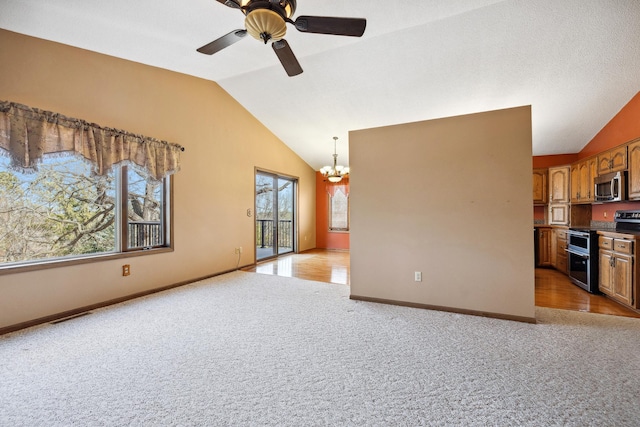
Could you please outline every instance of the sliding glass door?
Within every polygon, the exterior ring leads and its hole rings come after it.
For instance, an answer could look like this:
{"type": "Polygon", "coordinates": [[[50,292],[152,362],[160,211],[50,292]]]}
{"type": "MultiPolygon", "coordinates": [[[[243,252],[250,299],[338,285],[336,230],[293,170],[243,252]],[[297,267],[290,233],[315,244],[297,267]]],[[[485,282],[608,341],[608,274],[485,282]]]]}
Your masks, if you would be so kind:
{"type": "Polygon", "coordinates": [[[256,256],[258,260],[294,251],[296,239],[295,228],[295,193],[296,179],[280,176],[276,174],[261,171],[257,171],[255,183],[255,204],[256,256]]]}

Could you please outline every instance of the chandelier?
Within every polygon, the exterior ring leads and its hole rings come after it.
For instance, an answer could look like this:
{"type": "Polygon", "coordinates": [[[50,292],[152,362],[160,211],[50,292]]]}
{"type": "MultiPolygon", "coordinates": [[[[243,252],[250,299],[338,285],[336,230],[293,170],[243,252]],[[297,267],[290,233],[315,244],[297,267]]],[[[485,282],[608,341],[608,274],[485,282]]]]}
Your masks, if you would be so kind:
{"type": "Polygon", "coordinates": [[[333,162],[333,166],[325,166],[319,170],[325,178],[326,177],[330,182],[335,183],[340,182],[343,178],[349,174],[349,167],[345,167],[341,165],[337,165],[337,160],[336,145],[338,137],[334,137],[334,147],[333,162]]]}

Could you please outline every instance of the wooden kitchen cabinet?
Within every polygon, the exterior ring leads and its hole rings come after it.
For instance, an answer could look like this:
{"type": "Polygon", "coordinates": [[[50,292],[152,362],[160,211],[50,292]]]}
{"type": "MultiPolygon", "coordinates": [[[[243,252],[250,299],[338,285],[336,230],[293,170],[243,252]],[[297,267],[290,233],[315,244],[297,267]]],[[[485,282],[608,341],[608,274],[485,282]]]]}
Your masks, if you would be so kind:
{"type": "Polygon", "coordinates": [[[631,200],[640,199],[640,138],[629,143],[628,148],[628,198],[631,200]]]}
{"type": "Polygon", "coordinates": [[[551,245],[553,233],[553,229],[549,227],[539,227],[538,230],[538,267],[551,266],[552,264],[551,249],[551,245]]]}
{"type": "Polygon", "coordinates": [[[598,161],[598,175],[606,174],[607,173],[626,170],[628,165],[627,160],[627,144],[617,147],[599,154],[597,157],[598,161]]]}
{"type": "Polygon", "coordinates": [[[547,191],[548,187],[547,182],[547,178],[548,170],[544,168],[533,169],[533,199],[534,205],[545,205],[547,202],[547,191]]]}
{"type": "Polygon", "coordinates": [[[554,225],[568,225],[570,216],[570,205],[566,203],[564,204],[549,204],[549,214],[548,216],[549,220],[549,224],[554,225]]]}
{"type": "Polygon", "coordinates": [[[597,175],[597,157],[593,157],[576,163],[571,166],[570,179],[570,193],[571,203],[590,203],[594,201],[594,179],[597,175]]]}
{"type": "Polygon", "coordinates": [[[569,189],[570,171],[570,166],[552,167],[548,169],[549,183],[549,203],[569,203],[570,201],[569,189]]]}
{"type": "Polygon", "coordinates": [[[599,290],[613,299],[628,306],[634,307],[636,302],[635,299],[635,280],[637,280],[636,274],[634,274],[634,257],[635,237],[624,238],[601,235],[599,239],[599,290]]]}
{"type": "Polygon", "coordinates": [[[568,269],[568,259],[566,250],[568,245],[567,240],[567,229],[555,229],[556,247],[556,254],[555,263],[554,267],[558,270],[567,275],[568,269]]]}
{"type": "Polygon", "coordinates": [[[604,293],[609,295],[613,293],[613,261],[614,257],[612,252],[600,249],[599,252],[599,282],[598,284],[600,292],[604,293]]]}
{"type": "Polygon", "coordinates": [[[567,275],[567,254],[565,250],[567,247],[567,228],[548,227],[543,226],[537,227],[538,233],[537,232],[538,239],[536,247],[537,249],[537,262],[536,267],[553,267],[567,275]]]}
{"type": "Polygon", "coordinates": [[[549,195],[548,216],[550,225],[569,225],[570,213],[570,166],[561,166],[548,169],[549,190],[549,195]]]}

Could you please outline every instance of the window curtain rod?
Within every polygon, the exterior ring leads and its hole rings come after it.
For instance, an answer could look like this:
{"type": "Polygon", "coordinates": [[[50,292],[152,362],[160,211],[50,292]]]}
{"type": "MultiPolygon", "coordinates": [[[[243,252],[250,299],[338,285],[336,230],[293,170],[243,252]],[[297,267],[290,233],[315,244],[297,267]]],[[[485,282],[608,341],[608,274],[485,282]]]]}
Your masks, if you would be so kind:
{"type": "Polygon", "coordinates": [[[83,157],[93,164],[95,175],[105,175],[117,164],[130,164],[145,171],[151,179],[160,180],[169,175],[178,172],[180,168],[180,154],[185,149],[180,145],[116,129],[104,127],[79,119],[67,117],[58,113],[46,111],[7,101],[0,101],[0,148],[8,152],[11,159],[11,167],[26,171],[36,171],[38,165],[42,160],[43,155],[61,153],[75,153],[83,157]]]}

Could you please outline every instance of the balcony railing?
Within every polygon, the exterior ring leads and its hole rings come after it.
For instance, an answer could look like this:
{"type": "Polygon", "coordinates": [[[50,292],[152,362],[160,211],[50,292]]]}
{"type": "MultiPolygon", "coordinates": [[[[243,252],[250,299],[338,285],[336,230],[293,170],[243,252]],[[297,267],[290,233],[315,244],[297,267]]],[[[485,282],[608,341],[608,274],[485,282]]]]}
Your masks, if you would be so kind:
{"type": "Polygon", "coordinates": [[[161,245],[163,244],[161,222],[151,221],[130,221],[128,224],[128,247],[132,248],[149,247],[161,245]]]}
{"type": "MultiPolygon", "coordinates": [[[[256,219],[256,237],[257,247],[263,248],[268,247],[273,247],[274,243],[273,235],[274,227],[274,220],[266,219],[256,219]]],[[[292,220],[278,220],[278,248],[293,248],[292,234],[293,236],[292,227],[292,220]]]]}

